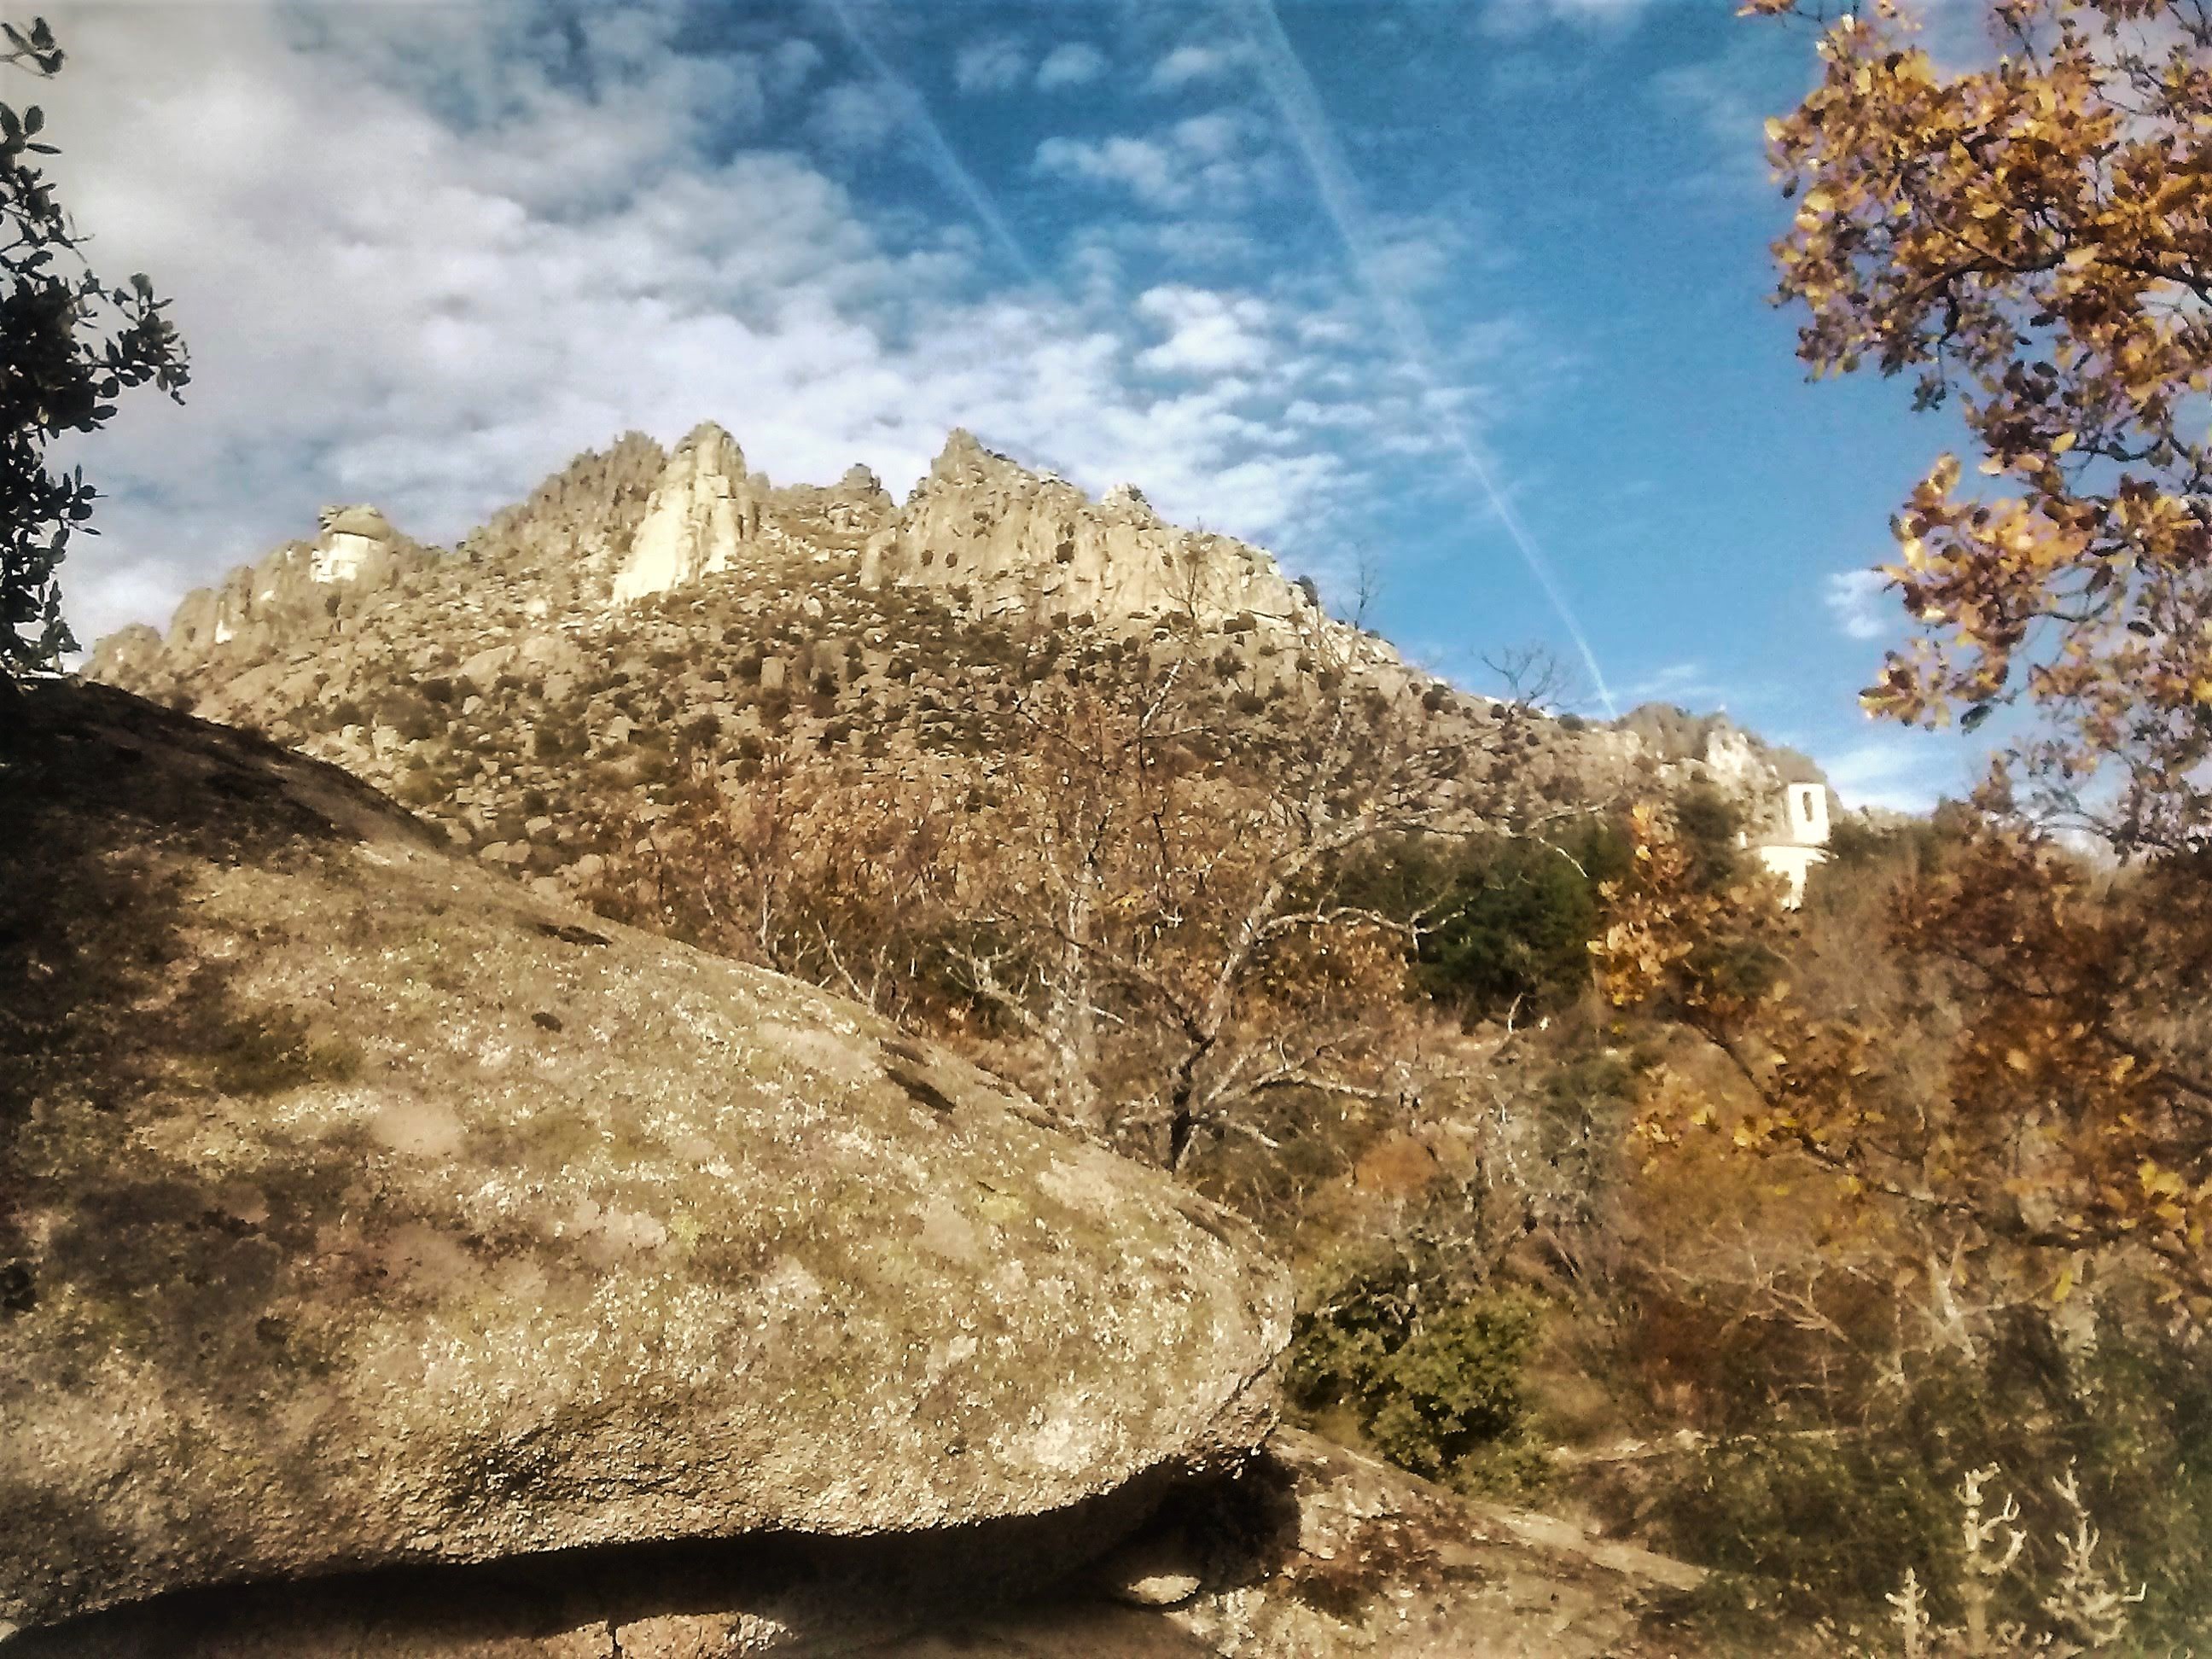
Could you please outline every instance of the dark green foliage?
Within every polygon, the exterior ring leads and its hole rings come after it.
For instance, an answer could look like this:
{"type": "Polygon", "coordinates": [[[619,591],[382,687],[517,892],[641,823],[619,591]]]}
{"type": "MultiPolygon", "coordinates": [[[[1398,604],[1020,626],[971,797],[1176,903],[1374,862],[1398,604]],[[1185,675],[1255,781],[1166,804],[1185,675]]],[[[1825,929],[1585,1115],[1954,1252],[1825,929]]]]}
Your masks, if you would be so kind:
{"type": "Polygon", "coordinates": [[[1693,879],[1707,891],[1725,888],[1742,872],[1742,860],[1736,839],[1745,826],[1738,807],[1711,784],[1698,783],[1680,792],[1673,804],[1678,829],[1692,855],[1693,879]]]}
{"type": "Polygon", "coordinates": [[[583,751],[583,735],[580,728],[573,726],[564,729],[550,719],[538,724],[532,732],[532,750],[534,757],[541,761],[551,761],[583,751]]]}
{"type": "Polygon", "coordinates": [[[424,741],[444,732],[451,717],[447,710],[433,703],[421,690],[412,688],[389,696],[376,709],[376,720],[396,730],[408,742],[424,741]]]}
{"type": "Polygon", "coordinates": [[[1540,1324],[1540,1307],[1531,1298],[1516,1291],[1486,1290],[1445,1301],[1444,1288],[1406,1251],[1378,1249],[1339,1259],[1327,1268],[1297,1318],[1285,1385],[1293,1403],[1310,1412],[1348,1411],[1379,1450],[1401,1466],[1432,1477],[1451,1474],[1474,1455],[1497,1446],[1525,1428],[1524,1369],[1540,1324]]]}
{"type": "MultiPolygon", "coordinates": [[[[56,152],[40,139],[44,113],[0,104],[0,677],[48,667],[76,645],[62,617],[57,575],[73,529],[87,528],[97,491],[76,471],[49,471],[46,447],[62,433],[96,431],[115,414],[114,398],[123,390],[151,382],[179,399],[188,378],[184,349],[148,278],[134,275],[128,288],[107,288],[82,261],[80,237],[31,158],[56,152]]],[[[64,61],[44,19],[25,31],[7,24],[0,62],[51,76],[64,61]]]]}
{"type": "Polygon", "coordinates": [[[1431,1475],[1446,1473],[1477,1449],[1501,1441],[1522,1425],[1526,1409],[1522,1382],[1525,1362],[1538,1331],[1540,1314],[1534,1302],[1521,1295],[1490,1294],[1454,1304],[1422,1323],[1380,1370],[1378,1406],[1366,1427],[1381,1450],[1401,1466],[1431,1475]]]}
{"type": "Polygon", "coordinates": [[[1547,841],[1496,837],[1462,843],[1403,842],[1379,850],[1347,884],[1352,897],[1395,915],[1418,918],[1425,929],[1417,955],[1416,980],[1431,996],[1460,1006],[1472,1018],[1501,1015],[1517,1003],[1527,1012],[1547,1012],[1575,1000],[1590,983],[1589,942],[1599,928],[1599,884],[1622,872],[1627,859],[1626,843],[1612,825],[1593,819],[1560,831],[1547,841]]]}
{"type": "Polygon", "coordinates": [[[1469,849],[1469,859],[1455,875],[1454,902],[1443,925],[1422,941],[1419,975],[1433,993],[1462,1000],[1480,1012],[1497,1012],[1519,999],[1532,1012],[1547,1010],[1576,999],[1589,983],[1589,942],[1599,930],[1599,884],[1621,872],[1627,857],[1626,844],[1609,827],[1592,823],[1560,847],[1529,841],[1505,841],[1469,849]]]}
{"type": "Polygon", "coordinates": [[[1967,1470],[1996,1465],[1989,1505],[2016,1500],[2027,1543],[2021,1570],[1998,1583],[1998,1615],[2034,1621],[2034,1587],[2051,1583],[2057,1565],[2054,1535],[2069,1522],[2050,1484],[2071,1468],[2101,1535],[2100,1560],[2147,1594],[2130,1620],[2131,1651],[2173,1652],[2212,1626],[2212,1547],[2200,1519],[2212,1503],[2212,1380],[2196,1352],[2155,1334],[2141,1308],[2107,1310],[2093,1346],[2069,1352],[2040,1309],[2022,1310],[1975,1364],[1918,1358],[1901,1395],[1870,1366],[1859,1410],[1814,1423],[1744,1402],[1748,1432],[1713,1443],[1660,1483],[1650,1512],[1662,1546],[1721,1571],[1718,1593],[1741,1602],[1746,1590],[1795,1617],[1877,1621],[1908,1567],[1931,1592],[1938,1622],[1957,1617],[1959,1488],[1967,1470]]]}
{"type": "Polygon", "coordinates": [[[1827,1438],[1768,1437],[1723,1443],[1703,1454],[1666,1492],[1660,1504],[1662,1535],[1722,1576],[1718,1594],[1740,1601],[1747,1589],[1801,1619],[1844,1613],[1871,1617],[1911,1567],[1923,1585],[1949,1580],[1945,1555],[1957,1518],[1957,1500],[1942,1485],[1947,1468],[1929,1466],[1911,1449],[1827,1438]]]}

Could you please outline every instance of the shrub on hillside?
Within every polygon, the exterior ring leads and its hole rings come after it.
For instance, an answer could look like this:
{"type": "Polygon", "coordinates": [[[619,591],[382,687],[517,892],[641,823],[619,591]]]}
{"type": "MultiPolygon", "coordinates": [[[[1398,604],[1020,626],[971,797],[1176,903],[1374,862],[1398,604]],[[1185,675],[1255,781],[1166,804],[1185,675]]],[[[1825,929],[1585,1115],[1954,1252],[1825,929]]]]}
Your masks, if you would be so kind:
{"type": "Polygon", "coordinates": [[[1726,887],[1743,872],[1743,862],[1736,839],[1745,827],[1741,811],[1729,798],[1711,784],[1700,782],[1683,789],[1673,800],[1675,828],[1691,853],[1693,880],[1701,890],[1716,891],[1726,887]]]}
{"type": "Polygon", "coordinates": [[[1600,926],[1600,884],[1620,872],[1626,856],[1626,842],[1610,825],[1594,818],[1546,840],[1496,838],[1450,845],[1407,842],[1379,849],[1349,880],[1358,900],[1396,915],[1419,918],[1425,930],[1417,951],[1416,981],[1437,1000],[1459,1006],[1470,1019],[1554,1011],[1577,1000],[1591,982],[1589,943],[1600,926]]]}
{"type": "MultiPolygon", "coordinates": [[[[1385,1457],[1416,1473],[1489,1485],[1483,1456],[1526,1442],[1528,1408],[1522,1377],[1541,1322],[1540,1305],[1516,1290],[1481,1289],[1449,1299],[1432,1263],[1424,1267],[1418,1250],[1378,1248],[1338,1257],[1322,1270],[1297,1319],[1285,1382],[1291,1401],[1309,1413],[1346,1416],[1385,1457]]],[[[1525,1482],[1526,1469],[1516,1466],[1511,1472],[1525,1482]]]]}

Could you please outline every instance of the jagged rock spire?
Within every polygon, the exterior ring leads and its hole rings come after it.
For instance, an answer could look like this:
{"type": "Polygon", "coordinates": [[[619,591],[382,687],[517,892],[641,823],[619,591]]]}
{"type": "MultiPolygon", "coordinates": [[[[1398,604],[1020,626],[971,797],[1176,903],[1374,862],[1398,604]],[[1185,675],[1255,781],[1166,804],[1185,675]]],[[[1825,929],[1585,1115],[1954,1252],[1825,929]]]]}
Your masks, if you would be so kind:
{"type": "Polygon", "coordinates": [[[694,428],[672,454],[650,497],[623,565],[614,579],[611,599],[617,605],[681,586],[728,567],[741,550],[758,538],[763,521],[761,494],[746,471],[742,449],[726,430],[710,421],[694,428]]]}

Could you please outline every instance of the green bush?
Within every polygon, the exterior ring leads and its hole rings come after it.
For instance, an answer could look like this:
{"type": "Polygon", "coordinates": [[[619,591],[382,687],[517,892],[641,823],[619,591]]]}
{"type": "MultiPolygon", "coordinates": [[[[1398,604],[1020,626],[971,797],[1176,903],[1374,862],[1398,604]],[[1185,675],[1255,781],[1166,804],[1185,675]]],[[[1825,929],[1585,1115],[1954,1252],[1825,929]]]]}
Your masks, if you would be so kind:
{"type": "Polygon", "coordinates": [[[1550,842],[1505,838],[1474,842],[1446,852],[1412,842],[1382,850],[1346,884],[1353,899],[1400,916],[1425,913],[1430,925],[1417,953],[1416,980],[1430,994],[1478,1018],[1502,1014],[1517,1002],[1523,1014],[1552,1011],[1573,1002],[1590,983],[1589,943],[1600,927],[1599,884],[1622,872],[1628,860],[1626,842],[1610,823],[1592,820],[1564,831],[1550,842]]]}
{"type": "Polygon", "coordinates": [[[1367,1431],[1386,1455],[1402,1466],[1431,1476],[1447,1473],[1477,1448],[1502,1440],[1522,1425],[1526,1412],[1522,1384],[1525,1359],[1540,1327],[1539,1310],[1525,1297],[1492,1293],[1460,1303],[1420,1322],[1404,1345],[1382,1364],[1369,1396],[1376,1402],[1367,1431]]]}
{"type": "Polygon", "coordinates": [[[1799,1618],[1874,1614],[1910,1566],[1923,1583],[1946,1582],[1956,1504],[1947,1486],[1949,1468],[1932,1467],[1911,1447],[1850,1440],[1770,1437],[1724,1443],[1705,1451],[1666,1486],[1654,1514],[1666,1544],[1722,1576],[1723,1596],[1748,1584],[1799,1618]]]}
{"type": "Polygon", "coordinates": [[[1292,1403],[1310,1413],[1347,1413],[1381,1454],[1404,1468],[1431,1477],[1474,1476],[1478,1485],[1509,1470],[1514,1484],[1529,1484],[1525,1459],[1498,1455],[1525,1450],[1528,1423],[1522,1377],[1542,1320],[1540,1304],[1518,1291],[1486,1290],[1427,1308],[1442,1286],[1403,1251],[1377,1250],[1340,1258],[1326,1268],[1296,1322],[1285,1384],[1292,1403]]]}
{"type": "Polygon", "coordinates": [[[1676,826],[1691,855],[1692,878],[1704,891],[1717,891],[1728,886],[1741,875],[1743,862],[1736,838],[1744,827],[1741,811],[1720,791],[1710,784],[1698,783],[1681,791],[1673,801],[1676,826]]]}
{"type": "Polygon", "coordinates": [[[1869,1388],[1860,1412],[1797,1413],[1708,1447],[1662,1478],[1646,1510],[1662,1547],[1718,1571],[1715,1595],[1742,1603],[1747,1591],[1793,1618],[1878,1623],[1908,1568],[1927,1590],[1938,1623],[1954,1622],[1962,1565],[1957,1526],[1959,1487],[1966,1470],[1993,1465],[2002,1472],[1992,1498],[2014,1498],[2027,1542],[2021,1571],[1996,1589],[2001,1617],[2034,1620],[2033,1584],[2050,1583],[2057,1565],[2054,1536],[2068,1523],[2051,1483],[2071,1468],[2113,1570],[2148,1592],[2130,1619],[2131,1652],[2180,1651],[2212,1626],[2212,1547],[2201,1518],[2212,1502],[2212,1377],[2191,1345],[2141,1333],[2144,1310],[2112,1308],[2087,1349],[2067,1352],[2039,1312],[2022,1310],[1972,1364],[1913,1361],[1900,1394],[1869,1388]]]}

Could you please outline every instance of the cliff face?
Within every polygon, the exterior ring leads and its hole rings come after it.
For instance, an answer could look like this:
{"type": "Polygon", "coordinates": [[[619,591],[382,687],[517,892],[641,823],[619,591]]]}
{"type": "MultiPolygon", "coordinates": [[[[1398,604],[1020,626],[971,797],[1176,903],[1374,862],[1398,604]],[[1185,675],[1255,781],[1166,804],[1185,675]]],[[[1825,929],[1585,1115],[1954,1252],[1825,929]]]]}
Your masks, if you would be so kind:
{"type": "Polygon", "coordinates": [[[1179,529],[1164,523],[1134,487],[1121,486],[1096,503],[1064,480],[1029,472],[957,428],[898,517],[869,540],[860,574],[864,586],[919,585],[970,590],[982,615],[1000,617],[1036,608],[1064,620],[1080,615],[1103,621],[1194,614],[1214,622],[1241,612],[1291,625],[1310,622],[1318,615],[1310,594],[1286,580],[1267,554],[1227,538],[1179,529]]]}
{"type": "Polygon", "coordinates": [[[893,501],[871,471],[856,465],[836,487],[773,487],[765,475],[748,472],[742,450],[725,430],[708,422],[694,429],[667,460],[647,501],[607,597],[617,606],[677,590],[793,550],[830,555],[848,550],[854,541],[875,532],[895,512],[893,501]]]}
{"type": "MultiPolygon", "coordinates": [[[[431,564],[460,564],[480,574],[479,586],[515,588],[529,617],[577,623],[725,578],[759,583],[796,560],[830,573],[855,573],[865,589],[929,589],[969,617],[1126,627],[1176,617],[1215,629],[1234,617],[1261,628],[1290,631],[1324,623],[1309,588],[1286,580],[1268,554],[1231,538],[1166,525],[1132,486],[1093,501],[1066,481],[1028,471],[958,430],[902,507],[866,467],[854,466],[835,485],[779,485],[749,468],[739,444],[717,424],[705,422],[668,453],[637,433],[581,458],[463,539],[457,557],[440,561],[367,506],[329,508],[313,540],[290,543],[181,603],[165,636],[139,624],[99,642],[91,677],[126,685],[192,673],[219,654],[232,664],[263,663],[316,637],[343,635],[368,596],[416,584],[447,586],[453,572],[430,573],[431,564]]],[[[1395,658],[1376,641],[1364,649],[1377,666],[1395,658]]]]}
{"type": "Polygon", "coordinates": [[[253,660],[278,654],[296,639],[327,631],[333,620],[357,607],[360,594],[379,589],[434,556],[425,548],[398,532],[373,506],[327,507],[316,538],[283,544],[254,566],[235,568],[219,587],[196,589],[181,602],[165,636],[143,624],[131,626],[97,643],[88,671],[93,678],[121,684],[161,674],[187,672],[221,651],[234,660],[253,660]]]}

